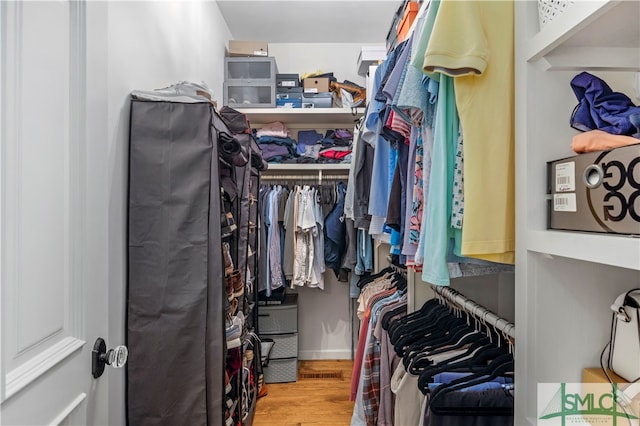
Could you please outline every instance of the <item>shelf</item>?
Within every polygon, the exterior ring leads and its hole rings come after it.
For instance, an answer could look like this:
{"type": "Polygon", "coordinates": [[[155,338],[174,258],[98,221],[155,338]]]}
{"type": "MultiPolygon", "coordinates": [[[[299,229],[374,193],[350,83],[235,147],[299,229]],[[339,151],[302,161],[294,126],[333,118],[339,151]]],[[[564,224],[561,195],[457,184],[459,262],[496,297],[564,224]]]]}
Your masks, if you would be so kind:
{"type": "Polygon", "coordinates": [[[529,231],[527,235],[527,250],[545,254],[610,265],[640,271],[640,238],[621,235],[575,232],[551,230],[543,231],[529,231]]]}
{"type": "Polygon", "coordinates": [[[640,70],[640,48],[618,47],[580,47],[562,46],[545,56],[541,61],[543,69],[547,71],[636,71],[640,70]]]}
{"type": "Polygon", "coordinates": [[[638,47],[640,38],[640,2],[634,1],[601,0],[577,1],[562,14],[555,18],[531,38],[527,51],[527,61],[534,62],[544,58],[546,69],[553,70],[640,70],[640,55],[638,47]]]}
{"type": "Polygon", "coordinates": [[[237,108],[236,110],[248,116],[248,118],[252,125],[264,124],[279,121],[288,125],[297,124],[323,123],[327,123],[352,127],[357,119],[358,119],[364,114],[364,108],[358,108],[354,110],[348,108],[247,108],[237,108]]]}
{"type": "Polygon", "coordinates": [[[320,170],[326,170],[330,171],[335,170],[344,170],[348,171],[350,167],[350,163],[328,164],[315,164],[311,163],[299,164],[280,164],[270,163],[268,169],[262,173],[267,174],[271,171],[309,171],[314,172],[320,170]]]}
{"type": "Polygon", "coordinates": [[[387,52],[385,44],[377,46],[364,46],[362,47],[357,60],[358,74],[364,77],[367,73],[370,65],[376,65],[380,62],[386,59],[387,52]]]}

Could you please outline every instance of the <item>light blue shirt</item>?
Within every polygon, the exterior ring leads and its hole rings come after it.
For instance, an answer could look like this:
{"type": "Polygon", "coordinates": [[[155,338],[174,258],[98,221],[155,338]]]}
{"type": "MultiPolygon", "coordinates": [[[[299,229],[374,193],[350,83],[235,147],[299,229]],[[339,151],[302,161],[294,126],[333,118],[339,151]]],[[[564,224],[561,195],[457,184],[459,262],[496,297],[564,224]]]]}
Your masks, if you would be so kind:
{"type": "MultiPolygon", "coordinates": [[[[386,217],[388,203],[390,190],[389,165],[391,161],[391,149],[390,145],[381,135],[381,131],[383,124],[384,116],[379,116],[385,105],[385,104],[374,99],[371,102],[371,107],[366,120],[366,127],[370,133],[366,140],[374,147],[374,155],[369,202],[368,213],[373,216],[386,217]]],[[[388,64],[385,60],[376,70],[374,81],[373,93],[376,93],[383,77],[386,72],[388,64]]]]}
{"type": "Polygon", "coordinates": [[[424,258],[422,280],[437,285],[448,286],[450,282],[447,261],[450,237],[454,237],[454,231],[450,225],[454,164],[459,122],[456,106],[453,77],[442,75],[440,78],[437,111],[434,124],[434,140],[428,197],[425,230],[424,258]]]}

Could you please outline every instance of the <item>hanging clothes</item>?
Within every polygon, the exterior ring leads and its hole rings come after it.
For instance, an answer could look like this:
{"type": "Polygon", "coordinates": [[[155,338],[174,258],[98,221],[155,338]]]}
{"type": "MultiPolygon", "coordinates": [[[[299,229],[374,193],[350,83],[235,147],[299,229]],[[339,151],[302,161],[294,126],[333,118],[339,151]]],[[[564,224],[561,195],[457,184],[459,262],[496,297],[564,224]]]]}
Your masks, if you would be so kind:
{"type": "Polygon", "coordinates": [[[346,228],[344,218],[344,206],[346,187],[341,181],[337,186],[337,201],[331,211],[327,216],[325,220],[325,229],[324,258],[325,262],[334,272],[338,277],[341,266],[346,242],[346,228]]]}
{"type": "Polygon", "coordinates": [[[361,205],[365,205],[371,217],[361,221],[356,217],[355,223],[374,237],[391,244],[391,253],[399,255],[402,264],[415,266],[422,274],[422,280],[447,287],[452,277],[478,275],[493,271],[513,271],[513,173],[512,96],[510,84],[497,91],[496,86],[499,76],[511,82],[513,75],[510,38],[498,36],[512,29],[511,5],[433,0],[416,22],[415,32],[392,50],[376,70],[373,83],[373,98],[366,111],[362,135],[363,147],[356,146],[355,161],[350,172],[354,178],[353,203],[349,192],[348,214],[355,217],[361,205]],[[357,189],[365,182],[371,182],[368,199],[359,204],[357,189]],[[362,167],[365,148],[371,149],[373,155],[371,172],[362,167]],[[506,119],[487,127],[496,111],[506,119]],[[462,37],[450,37],[449,19],[462,37]],[[505,16],[504,22],[496,23],[496,16],[505,16]]]}
{"type": "MultiPolygon", "coordinates": [[[[328,265],[340,280],[349,281],[347,273],[354,269],[359,261],[359,240],[352,221],[348,230],[344,215],[346,185],[342,182],[334,184],[295,186],[290,190],[282,185],[263,186],[260,191],[261,218],[265,229],[260,235],[264,255],[259,257],[261,279],[259,289],[267,297],[275,290],[287,285],[292,288],[304,286],[314,288],[324,289],[324,273],[328,265]],[[345,259],[349,244],[349,259],[345,259]],[[347,242],[347,234],[352,235],[347,242]]],[[[372,262],[367,262],[367,269],[371,270],[372,262]]],[[[371,246],[367,253],[371,258],[371,246]]]]}
{"type": "Polygon", "coordinates": [[[465,206],[460,255],[504,263],[513,263],[515,246],[514,153],[513,38],[504,35],[513,33],[513,2],[470,2],[442,1],[440,5],[424,59],[423,68],[425,72],[436,72],[452,77],[455,88],[455,102],[464,134],[465,145],[464,166],[465,185],[464,190],[465,206]]]}
{"type": "Polygon", "coordinates": [[[502,330],[486,327],[477,320],[488,315],[475,304],[474,313],[466,311],[466,301],[454,302],[442,297],[429,300],[418,310],[407,315],[405,295],[399,285],[396,290],[390,283],[394,276],[390,270],[385,270],[368,281],[364,280],[358,313],[362,320],[352,379],[352,400],[355,392],[355,402],[351,425],[423,425],[427,426],[464,425],[484,426],[513,424],[513,371],[514,367],[511,343],[501,333],[512,325],[505,321],[502,330]]]}

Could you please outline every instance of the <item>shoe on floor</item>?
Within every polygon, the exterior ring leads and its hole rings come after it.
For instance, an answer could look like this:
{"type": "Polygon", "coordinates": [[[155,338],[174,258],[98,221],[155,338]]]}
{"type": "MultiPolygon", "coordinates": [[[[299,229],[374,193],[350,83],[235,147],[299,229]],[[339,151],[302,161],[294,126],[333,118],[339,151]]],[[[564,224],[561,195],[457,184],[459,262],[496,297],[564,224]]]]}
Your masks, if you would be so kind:
{"type": "Polygon", "coordinates": [[[268,393],[267,385],[264,383],[259,387],[259,391],[257,397],[260,398],[261,398],[267,395],[268,393]]]}

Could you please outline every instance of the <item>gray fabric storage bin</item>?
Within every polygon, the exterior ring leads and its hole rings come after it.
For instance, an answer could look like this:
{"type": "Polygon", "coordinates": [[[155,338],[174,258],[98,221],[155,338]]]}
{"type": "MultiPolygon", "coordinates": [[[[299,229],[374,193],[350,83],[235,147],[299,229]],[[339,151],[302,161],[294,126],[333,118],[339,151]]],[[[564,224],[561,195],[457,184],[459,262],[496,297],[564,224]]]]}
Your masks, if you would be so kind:
{"type": "Polygon", "coordinates": [[[260,306],[258,318],[260,334],[276,334],[293,333],[297,332],[297,305],[286,305],[282,305],[260,306]]]}
{"type": "Polygon", "coordinates": [[[263,369],[265,383],[276,383],[293,382],[297,381],[297,358],[285,358],[283,359],[270,359],[267,365],[263,369]]]}
{"type": "Polygon", "coordinates": [[[274,340],[274,345],[270,354],[270,359],[297,357],[298,353],[298,336],[296,332],[292,334],[272,335],[268,336],[274,340]]]}

